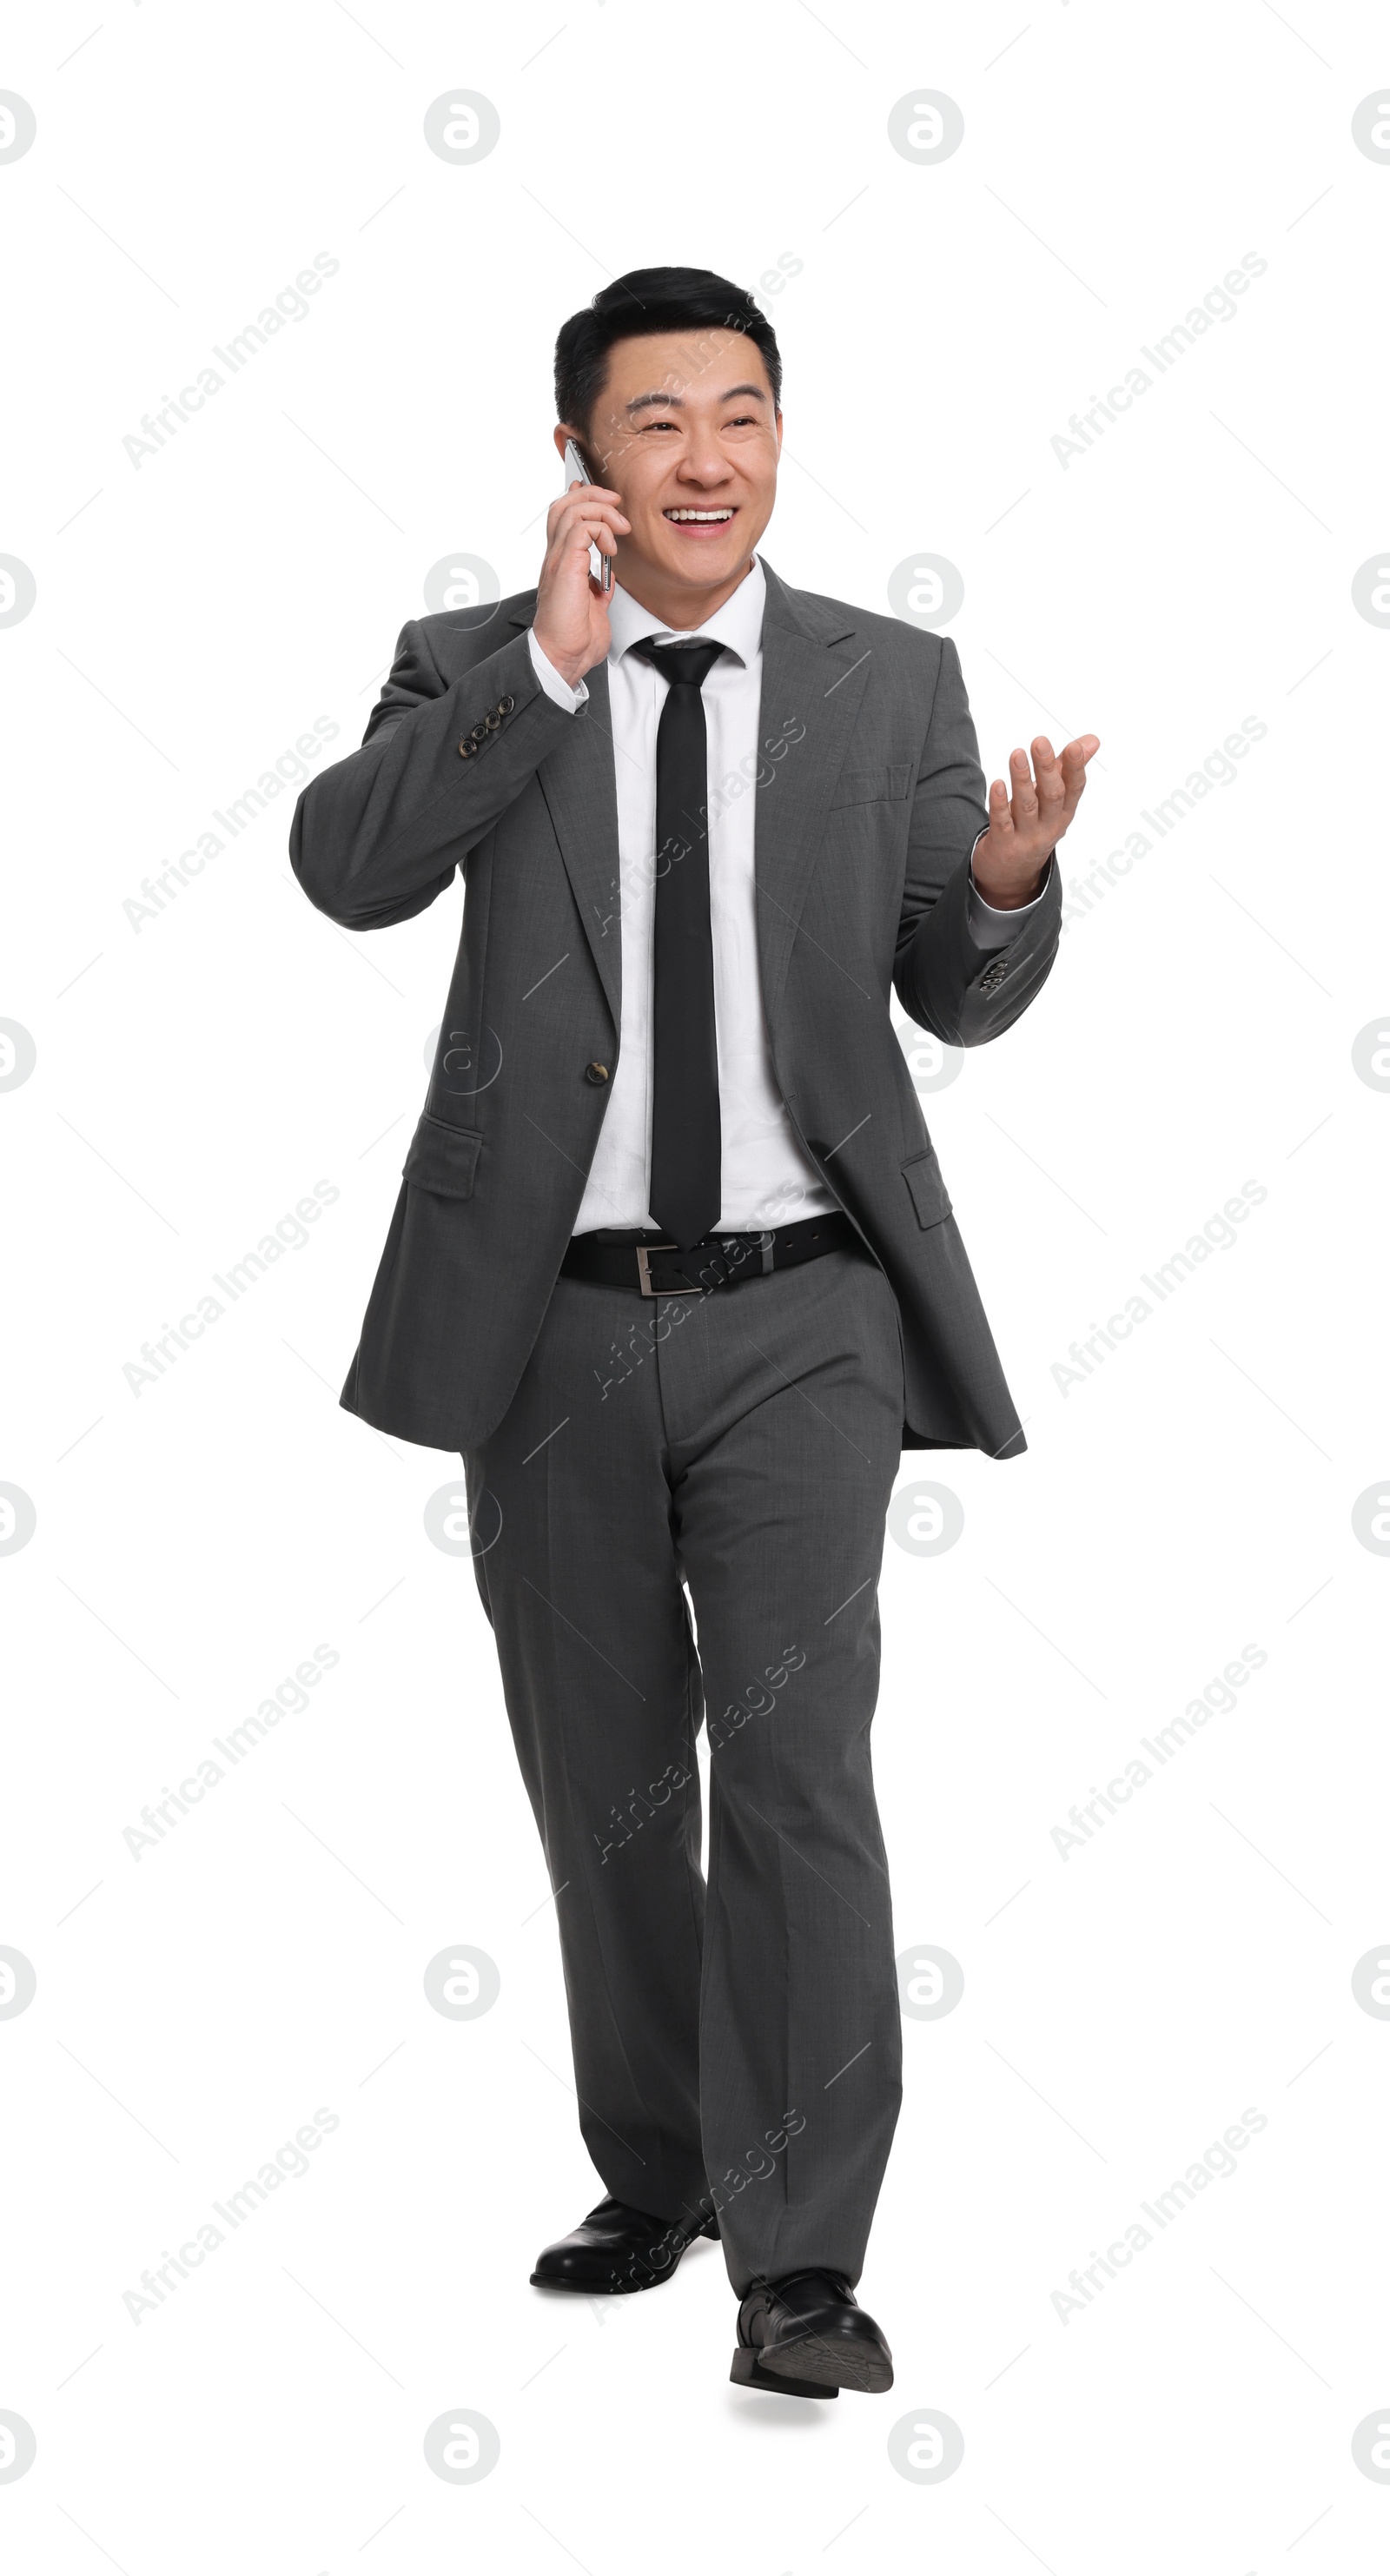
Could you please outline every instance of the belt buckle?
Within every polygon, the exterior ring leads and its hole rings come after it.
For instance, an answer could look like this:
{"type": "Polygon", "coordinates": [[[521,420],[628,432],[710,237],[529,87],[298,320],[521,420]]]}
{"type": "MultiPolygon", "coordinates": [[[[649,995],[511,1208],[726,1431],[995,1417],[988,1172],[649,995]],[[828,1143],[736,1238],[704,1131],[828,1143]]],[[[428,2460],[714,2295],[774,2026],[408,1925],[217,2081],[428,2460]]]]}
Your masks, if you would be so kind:
{"type": "Polygon", "coordinates": [[[679,1248],[673,1243],[649,1246],[641,1245],[635,1247],[641,1295],[654,1299],[664,1294],[678,1294],[678,1291],[663,1291],[653,1286],[650,1277],[649,1256],[653,1253],[675,1252],[679,1248]]]}

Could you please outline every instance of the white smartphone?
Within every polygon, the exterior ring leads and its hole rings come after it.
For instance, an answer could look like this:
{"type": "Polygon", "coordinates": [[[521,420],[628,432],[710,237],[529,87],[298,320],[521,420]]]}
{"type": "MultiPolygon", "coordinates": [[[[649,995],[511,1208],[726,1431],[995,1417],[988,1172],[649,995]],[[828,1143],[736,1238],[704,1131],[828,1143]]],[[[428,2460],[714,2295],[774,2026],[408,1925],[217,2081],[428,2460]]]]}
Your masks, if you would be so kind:
{"type": "MultiPolygon", "coordinates": [[[[564,488],[568,491],[576,482],[591,483],[595,479],[587,469],[574,440],[570,438],[565,445],[564,458],[566,471],[564,488]]],[[[594,545],[590,545],[591,571],[605,593],[612,590],[613,558],[594,545]]]]}

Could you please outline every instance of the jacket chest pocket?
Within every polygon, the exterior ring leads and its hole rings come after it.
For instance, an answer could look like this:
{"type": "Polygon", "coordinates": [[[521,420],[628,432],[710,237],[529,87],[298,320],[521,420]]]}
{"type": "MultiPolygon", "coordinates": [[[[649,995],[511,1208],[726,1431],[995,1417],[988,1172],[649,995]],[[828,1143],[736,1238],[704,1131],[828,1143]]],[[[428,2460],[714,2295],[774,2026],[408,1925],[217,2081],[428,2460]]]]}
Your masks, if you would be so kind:
{"type": "Polygon", "coordinates": [[[910,761],[875,768],[843,772],[831,801],[831,811],[852,807],[900,803],[907,798],[913,773],[910,761]]]}

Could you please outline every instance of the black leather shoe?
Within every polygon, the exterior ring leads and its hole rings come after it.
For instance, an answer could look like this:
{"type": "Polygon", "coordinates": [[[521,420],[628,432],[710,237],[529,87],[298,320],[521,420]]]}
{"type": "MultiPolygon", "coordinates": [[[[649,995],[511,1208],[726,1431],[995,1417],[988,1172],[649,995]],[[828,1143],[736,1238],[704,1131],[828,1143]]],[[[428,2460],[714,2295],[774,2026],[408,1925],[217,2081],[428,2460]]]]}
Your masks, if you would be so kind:
{"type": "Polygon", "coordinates": [[[530,2279],[532,2285],[572,2290],[590,2294],[620,2294],[644,2290],[670,2278],[686,2249],[697,2237],[718,2238],[718,2219],[712,2214],[702,2219],[685,2214],[672,2221],[653,2216],[610,2196],[602,2200],[573,2232],[542,2250],[530,2279]]]}
{"type": "Polygon", "coordinates": [[[810,2398],[836,2397],[842,2387],[867,2393],[882,2393],[893,2386],[892,2357],[885,2338],[873,2319],[859,2308],[845,2279],[837,2274],[812,2268],[755,2287],[740,2304],[737,2347],[729,2376],[736,2384],[810,2398]]]}

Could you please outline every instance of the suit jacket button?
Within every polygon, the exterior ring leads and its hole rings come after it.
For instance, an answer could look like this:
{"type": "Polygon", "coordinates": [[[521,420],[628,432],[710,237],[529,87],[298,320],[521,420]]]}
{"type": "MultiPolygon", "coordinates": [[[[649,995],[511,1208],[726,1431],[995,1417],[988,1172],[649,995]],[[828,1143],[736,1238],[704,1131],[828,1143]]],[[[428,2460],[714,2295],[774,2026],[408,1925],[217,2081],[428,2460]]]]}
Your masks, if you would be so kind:
{"type": "Polygon", "coordinates": [[[508,692],[498,703],[498,713],[503,716],[509,715],[513,711],[515,703],[514,696],[508,692]]]}
{"type": "Polygon", "coordinates": [[[476,745],[468,739],[460,741],[458,748],[459,756],[465,759],[475,756],[476,745]]]}
{"type": "Polygon", "coordinates": [[[608,1066],[598,1062],[591,1062],[586,1069],[585,1078],[591,1085],[600,1086],[607,1083],[609,1076],[608,1066]]]}

